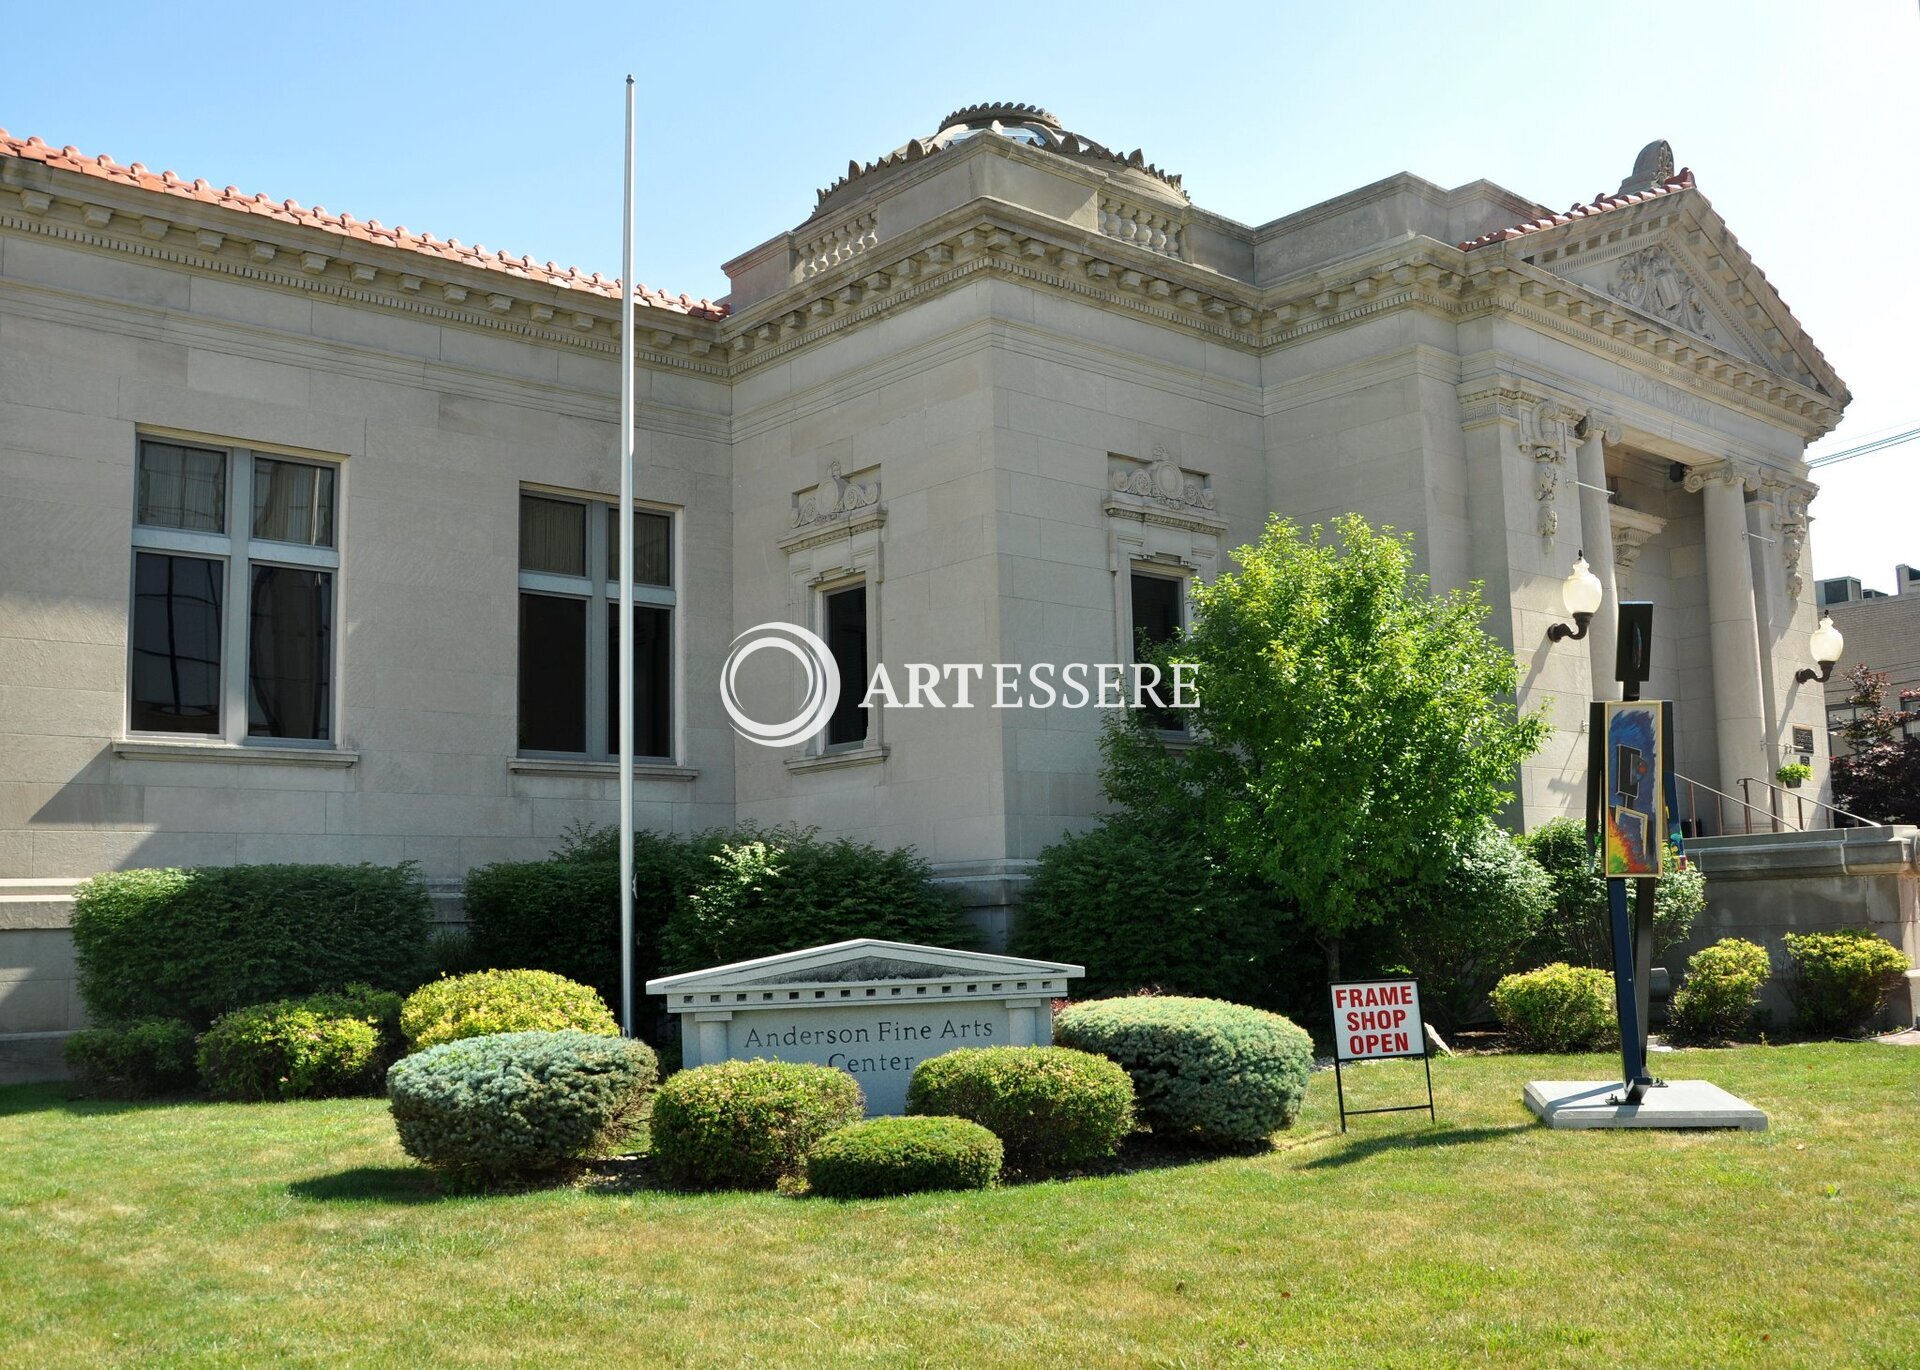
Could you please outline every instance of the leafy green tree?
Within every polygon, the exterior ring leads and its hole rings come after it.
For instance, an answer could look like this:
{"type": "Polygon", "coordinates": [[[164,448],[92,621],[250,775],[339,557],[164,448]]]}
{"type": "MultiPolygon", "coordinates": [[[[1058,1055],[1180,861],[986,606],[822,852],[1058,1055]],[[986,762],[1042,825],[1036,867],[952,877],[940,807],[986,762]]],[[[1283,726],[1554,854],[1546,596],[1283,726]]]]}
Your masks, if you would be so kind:
{"type": "Polygon", "coordinates": [[[1525,957],[1539,936],[1542,920],[1555,892],[1552,880],[1519,843],[1490,820],[1484,820],[1458,840],[1444,862],[1404,884],[1389,924],[1393,948],[1405,968],[1419,980],[1424,1012],[1442,1029],[1452,1030],[1474,1022],[1487,1005],[1489,992],[1503,976],[1526,967],[1525,957]]]}
{"type": "Polygon", "coordinates": [[[1513,700],[1518,668],[1511,652],[1480,629],[1488,610],[1477,586],[1436,596],[1413,570],[1412,540],[1352,515],[1304,530],[1274,515],[1258,543],[1233,554],[1241,569],[1195,588],[1192,628],[1155,655],[1162,667],[1187,666],[1196,694],[1191,745],[1168,748],[1143,720],[1109,734],[1105,780],[1110,797],[1140,818],[1198,812],[1235,867],[1264,881],[1297,910],[1337,975],[1342,934],[1385,918],[1399,891],[1510,799],[1518,765],[1540,745],[1548,725],[1538,717],[1519,718],[1513,700]]]}
{"type": "Polygon", "coordinates": [[[1909,696],[1902,692],[1899,713],[1887,710],[1884,703],[1889,681],[1889,673],[1873,671],[1864,663],[1847,674],[1856,687],[1848,702],[1854,706],[1853,716],[1839,730],[1849,747],[1849,754],[1832,758],[1831,773],[1836,802],[1850,812],[1883,823],[1920,823],[1920,735],[1902,735],[1902,725],[1908,717],[1909,696]]]}

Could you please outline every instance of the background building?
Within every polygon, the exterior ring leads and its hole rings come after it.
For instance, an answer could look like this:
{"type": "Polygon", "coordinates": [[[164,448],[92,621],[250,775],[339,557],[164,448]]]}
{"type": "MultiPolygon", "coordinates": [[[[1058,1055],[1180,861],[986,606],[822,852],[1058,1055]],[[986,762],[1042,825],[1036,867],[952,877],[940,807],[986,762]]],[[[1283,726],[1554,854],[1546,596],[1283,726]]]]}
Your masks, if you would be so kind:
{"type": "MultiPolygon", "coordinates": [[[[1481,581],[1521,666],[1520,708],[1548,711],[1552,736],[1518,779],[1517,822],[1582,809],[1587,698],[1612,690],[1610,614],[1582,642],[1550,643],[1563,577],[1582,550],[1613,598],[1657,604],[1652,696],[1677,701],[1679,769],[1720,789],[1770,774],[1822,717],[1819,688],[1795,685],[1814,611],[1802,567],[1812,498],[1802,450],[1837,422],[1849,394],[1665,144],[1649,146],[1615,193],[1559,213],[1484,180],[1449,190],[1404,173],[1254,228],[1211,214],[1137,151],[1122,156],[1029,105],[971,107],[823,190],[809,220],[735,257],[724,302],[642,291],[638,388],[640,822],[681,832],[749,818],[920,848],[997,932],[1040,848],[1098,812],[1097,710],[844,712],[817,744],[783,753],[735,741],[714,683],[733,634],[772,618],[816,627],[849,663],[1124,661],[1138,625],[1163,630],[1273,510],[1307,523],[1352,510],[1410,532],[1437,589],[1481,581]]],[[[614,815],[610,745],[618,282],[0,135],[0,1034],[60,1031],[78,1021],[65,914],[73,882],[110,867],[289,860],[415,862],[446,892],[476,863],[544,854],[564,827],[614,815]]]]}
{"type": "MultiPolygon", "coordinates": [[[[1855,577],[1828,578],[1816,586],[1817,607],[1830,615],[1845,638],[1845,656],[1825,686],[1830,732],[1857,712],[1850,702],[1853,689],[1845,673],[1862,664],[1890,676],[1883,706],[1889,712],[1908,712],[1903,731],[1920,735],[1920,569],[1903,564],[1894,568],[1894,590],[1892,594],[1864,587],[1855,577]]],[[[1845,755],[1846,743],[1835,733],[1830,741],[1837,752],[1845,755]]]]}

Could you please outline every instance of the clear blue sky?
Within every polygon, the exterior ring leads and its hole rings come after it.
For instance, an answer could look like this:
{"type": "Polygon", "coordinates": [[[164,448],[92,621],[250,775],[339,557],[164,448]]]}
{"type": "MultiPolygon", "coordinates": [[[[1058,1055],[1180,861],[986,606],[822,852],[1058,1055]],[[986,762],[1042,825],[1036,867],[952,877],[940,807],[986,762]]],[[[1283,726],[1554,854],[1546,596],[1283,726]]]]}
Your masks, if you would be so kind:
{"type": "MultiPolygon", "coordinates": [[[[41,12],[0,71],[0,128],[209,180],[612,274],[617,271],[622,76],[638,75],[642,126],[639,279],[701,296],[725,293],[724,260],[804,219],[819,187],[981,99],[1038,102],[1084,134],[1180,173],[1199,204],[1256,224],[1404,169],[1449,186],[1484,176],[1556,208],[1613,189],[1645,142],[1664,136],[1855,393],[1847,422],[1816,451],[1920,423],[1920,275],[1911,259],[1920,240],[1920,29],[1915,0],[1716,0],[1712,3],[1216,4],[1159,4],[930,6],[520,4],[282,6],[103,4],[41,12]]],[[[1821,472],[1812,570],[1889,587],[1894,562],[1920,563],[1920,441],[1821,472]]]]}

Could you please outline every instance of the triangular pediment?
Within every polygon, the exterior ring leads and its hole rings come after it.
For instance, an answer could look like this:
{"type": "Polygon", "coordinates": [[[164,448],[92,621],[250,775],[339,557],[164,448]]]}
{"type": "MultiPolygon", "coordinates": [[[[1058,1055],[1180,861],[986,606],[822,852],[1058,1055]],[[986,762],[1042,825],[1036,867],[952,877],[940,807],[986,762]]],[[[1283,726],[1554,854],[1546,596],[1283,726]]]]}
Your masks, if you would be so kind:
{"type": "Polygon", "coordinates": [[[1577,219],[1529,235],[1515,248],[1520,259],[1637,313],[1684,343],[1702,343],[1845,403],[1848,391],[1781,298],[1698,189],[1688,188],[1671,195],[1577,219]]]}
{"type": "Polygon", "coordinates": [[[832,986],[963,980],[978,982],[1050,981],[1055,985],[1085,973],[1079,965],[870,939],[856,939],[654,979],[645,984],[648,994],[713,993],[771,987],[832,986]]]}

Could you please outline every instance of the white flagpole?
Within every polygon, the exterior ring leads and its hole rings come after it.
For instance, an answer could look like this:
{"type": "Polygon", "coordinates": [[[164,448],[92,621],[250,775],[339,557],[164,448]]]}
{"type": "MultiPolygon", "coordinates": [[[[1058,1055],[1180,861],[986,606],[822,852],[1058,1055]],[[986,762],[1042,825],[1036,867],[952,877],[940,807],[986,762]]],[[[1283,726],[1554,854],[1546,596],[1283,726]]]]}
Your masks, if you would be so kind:
{"type": "Polygon", "coordinates": [[[620,441],[618,692],[620,915],[621,959],[621,1027],[626,1036],[634,1036],[634,814],[633,807],[634,727],[633,704],[634,662],[634,425],[635,345],[634,208],[635,122],[634,78],[629,74],[626,83],[626,111],[622,249],[620,441]]]}

